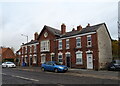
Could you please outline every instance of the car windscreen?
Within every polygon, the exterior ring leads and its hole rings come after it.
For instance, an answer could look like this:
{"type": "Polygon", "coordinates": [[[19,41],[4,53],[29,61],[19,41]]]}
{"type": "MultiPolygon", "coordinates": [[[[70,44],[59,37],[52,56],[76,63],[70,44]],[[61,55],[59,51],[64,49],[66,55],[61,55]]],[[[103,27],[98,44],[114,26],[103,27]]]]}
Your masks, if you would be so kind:
{"type": "Polygon", "coordinates": [[[11,62],[6,62],[6,64],[14,64],[11,62]]]}

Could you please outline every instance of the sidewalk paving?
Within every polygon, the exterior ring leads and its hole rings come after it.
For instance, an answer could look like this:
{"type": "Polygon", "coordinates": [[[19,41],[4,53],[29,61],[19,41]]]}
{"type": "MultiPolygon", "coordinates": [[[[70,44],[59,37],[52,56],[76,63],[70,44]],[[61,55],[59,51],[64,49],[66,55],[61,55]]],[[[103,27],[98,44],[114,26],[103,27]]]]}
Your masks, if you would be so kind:
{"type": "MultiPolygon", "coordinates": [[[[68,72],[66,73],[62,73],[65,74],[76,76],[80,76],[91,77],[105,79],[109,79],[120,80],[120,72],[118,71],[112,71],[102,70],[96,71],[94,70],[80,69],[69,68],[68,72]]],[[[41,71],[40,67],[18,67],[15,69],[30,71],[41,72],[41,71]]]]}

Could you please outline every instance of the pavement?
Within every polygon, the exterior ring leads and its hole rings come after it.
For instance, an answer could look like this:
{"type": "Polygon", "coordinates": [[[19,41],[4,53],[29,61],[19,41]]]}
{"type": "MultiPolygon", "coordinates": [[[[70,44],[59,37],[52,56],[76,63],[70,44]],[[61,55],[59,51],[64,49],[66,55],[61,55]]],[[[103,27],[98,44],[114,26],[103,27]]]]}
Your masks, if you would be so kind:
{"type": "MultiPolygon", "coordinates": [[[[100,70],[98,71],[85,69],[81,69],[69,68],[68,72],[62,74],[72,75],[75,76],[79,76],[90,77],[104,79],[120,80],[120,71],[114,71],[100,70]]],[[[41,72],[41,71],[40,67],[18,67],[14,69],[29,71],[41,72]]]]}

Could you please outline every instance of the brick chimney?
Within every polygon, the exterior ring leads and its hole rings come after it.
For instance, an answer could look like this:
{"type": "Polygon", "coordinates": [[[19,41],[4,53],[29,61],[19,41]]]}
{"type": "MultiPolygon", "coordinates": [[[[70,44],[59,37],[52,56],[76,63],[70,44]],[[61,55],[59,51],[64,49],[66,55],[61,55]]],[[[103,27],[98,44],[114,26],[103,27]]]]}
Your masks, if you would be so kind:
{"type": "Polygon", "coordinates": [[[75,31],[75,28],[73,28],[72,31],[75,31]]]}
{"type": "Polygon", "coordinates": [[[61,26],[61,34],[65,34],[66,32],[66,25],[63,23],[61,26]]]}
{"type": "Polygon", "coordinates": [[[88,25],[85,27],[90,27],[90,26],[89,22],[88,25]]]}
{"type": "Polygon", "coordinates": [[[82,30],[82,26],[80,25],[78,26],[77,27],[77,31],[78,31],[82,30]]]}
{"type": "Polygon", "coordinates": [[[34,40],[37,40],[38,36],[38,33],[36,31],[34,35],[34,40]]]}

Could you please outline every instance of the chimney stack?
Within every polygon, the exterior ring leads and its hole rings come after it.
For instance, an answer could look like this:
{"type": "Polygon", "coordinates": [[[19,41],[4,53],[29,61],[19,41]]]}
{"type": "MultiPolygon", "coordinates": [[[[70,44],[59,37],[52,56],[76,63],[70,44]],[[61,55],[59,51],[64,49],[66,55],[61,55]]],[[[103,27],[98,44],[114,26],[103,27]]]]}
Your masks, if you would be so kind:
{"type": "Polygon", "coordinates": [[[89,22],[88,25],[85,27],[89,27],[90,26],[89,22]]]}
{"type": "Polygon", "coordinates": [[[78,31],[82,30],[82,26],[80,25],[78,26],[77,27],[77,31],[78,31]]]}
{"type": "Polygon", "coordinates": [[[75,31],[75,28],[73,28],[72,31],[75,31]]]}
{"type": "Polygon", "coordinates": [[[36,31],[34,35],[34,40],[37,40],[38,36],[38,33],[36,31]]]}
{"type": "Polygon", "coordinates": [[[65,34],[66,32],[66,25],[63,23],[61,26],[61,34],[65,34]]]}

